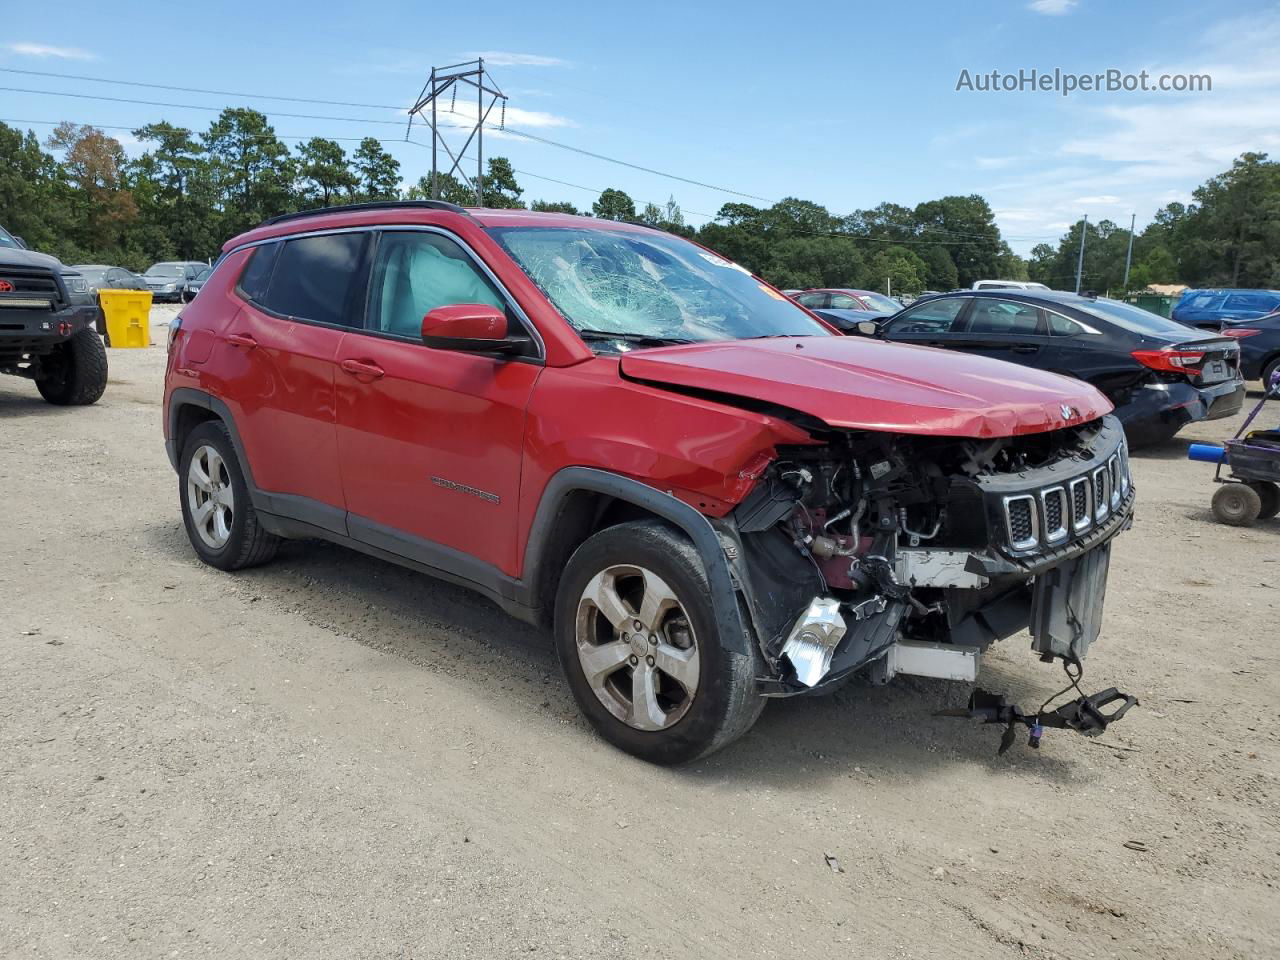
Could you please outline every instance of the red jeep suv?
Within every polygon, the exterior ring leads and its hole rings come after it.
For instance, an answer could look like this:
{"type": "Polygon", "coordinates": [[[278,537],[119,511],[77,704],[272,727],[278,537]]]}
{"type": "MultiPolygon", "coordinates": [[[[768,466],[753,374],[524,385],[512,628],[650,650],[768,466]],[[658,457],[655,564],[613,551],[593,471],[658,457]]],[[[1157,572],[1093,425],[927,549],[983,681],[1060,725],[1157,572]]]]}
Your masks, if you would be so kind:
{"type": "Polygon", "coordinates": [[[1134,494],[1122,432],[1105,397],[1088,384],[990,359],[842,336],[746,270],[689,241],[640,225],[518,210],[482,210],[424,201],[354,205],[278,217],[228,242],[214,272],[171,329],[165,393],[165,439],[191,544],[204,562],[230,571],[269,561],[281,538],[323,538],[480,591],[515,616],[550,627],[574,697],[597,730],[618,747],[655,762],[684,762],[725,745],[751,728],[767,698],[824,692],[859,671],[880,682],[904,673],[972,681],[987,645],[1029,628],[1033,652],[1077,668],[1099,631],[1111,538],[1129,525],[1134,494]]]}

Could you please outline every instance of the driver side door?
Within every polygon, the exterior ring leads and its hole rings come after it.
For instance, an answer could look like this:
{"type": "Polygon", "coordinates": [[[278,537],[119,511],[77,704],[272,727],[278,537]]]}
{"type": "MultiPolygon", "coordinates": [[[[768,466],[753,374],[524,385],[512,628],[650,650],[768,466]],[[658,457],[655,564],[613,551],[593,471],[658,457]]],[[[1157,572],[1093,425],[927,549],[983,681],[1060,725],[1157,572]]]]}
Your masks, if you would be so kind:
{"type": "Polygon", "coordinates": [[[932,347],[950,348],[954,346],[955,332],[960,329],[968,313],[972,297],[944,297],[929,300],[911,307],[899,314],[885,328],[884,337],[892,341],[932,347]]]}

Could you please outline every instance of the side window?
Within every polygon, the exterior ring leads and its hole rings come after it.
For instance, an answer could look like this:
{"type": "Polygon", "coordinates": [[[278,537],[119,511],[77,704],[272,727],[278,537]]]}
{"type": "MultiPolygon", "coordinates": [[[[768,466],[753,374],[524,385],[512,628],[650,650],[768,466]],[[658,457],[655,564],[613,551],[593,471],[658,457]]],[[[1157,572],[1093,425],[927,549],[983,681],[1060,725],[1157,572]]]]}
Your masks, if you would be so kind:
{"type": "Polygon", "coordinates": [[[826,306],[827,294],[819,293],[808,293],[795,296],[796,302],[810,309],[819,308],[826,306]]]}
{"type": "Polygon", "coordinates": [[[320,323],[359,327],[361,318],[349,303],[367,233],[343,233],[286,240],[280,252],[262,305],[277,314],[320,323]]]}
{"type": "Polygon", "coordinates": [[[845,294],[831,294],[830,308],[860,310],[864,308],[857,299],[852,296],[845,294]]]}
{"type": "Polygon", "coordinates": [[[1030,305],[987,298],[975,299],[974,308],[969,321],[968,329],[970,333],[997,335],[1034,335],[1038,332],[1039,322],[1039,309],[1030,305]]]}
{"type": "Polygon", "coordinates": [[[956,297],[928,301],[906,311],[895,320],[890,329],[891,334],[939,334],[951,332],[958,318],[967,302],[967,298],[956,297]]]}
{"type": "Polygon", "coordinates": [[[271,275],[282,245],[279,241],[255,247],[240,278],[239,288],[245,297],[260,304],[264,302],[271,275]]]}
{"type": "MultiPolygon", "coordinates": [[[[367,325],[370,330],[416,339],[420,338],[423,317],[435,307],[461,304],[484,304],[507,310],[507,305],[497,289],[456,242],[435,233],[387,231],[381,235],[371,274],[367,325]]],[[[508,310],[508,323],[517,323],[508,310]]]]}
{"type": "Polygon", "coordinates": [[[1083,332],[1083,328],[1076,322],[1056,313],[1047,312],[1050,335],[1055,336],[1074,336],[1083,332]]]}

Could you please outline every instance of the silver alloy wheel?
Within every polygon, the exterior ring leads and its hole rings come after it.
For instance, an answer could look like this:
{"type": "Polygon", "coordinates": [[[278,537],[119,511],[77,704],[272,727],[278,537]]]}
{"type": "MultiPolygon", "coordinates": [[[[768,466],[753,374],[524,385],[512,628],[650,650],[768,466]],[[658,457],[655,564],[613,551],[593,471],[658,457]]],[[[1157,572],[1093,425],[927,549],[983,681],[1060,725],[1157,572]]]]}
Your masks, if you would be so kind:
{"type": "Polygon", "coordinates": [[[234,514],[234,496],[229,473],[226,465],[218,451],[211,445],[206,444],[199,447],[191,458],[187,474],[187,503],[192,523],[202,541],[211,549],[221,549],[230,537],[234,514]]]}
{"type": "Polygon", "coordinates": [[[664,730],[682,719],[692,703],[698,688],[700,661],[696,639],[691,623],[674,591],[652,571],[633,565],[614,565],[598,573],[586,586],[579,601],[575,625],[576,650],[586,679],[594,694],[613,716],[635,729],[647,731],[664,730]]]}

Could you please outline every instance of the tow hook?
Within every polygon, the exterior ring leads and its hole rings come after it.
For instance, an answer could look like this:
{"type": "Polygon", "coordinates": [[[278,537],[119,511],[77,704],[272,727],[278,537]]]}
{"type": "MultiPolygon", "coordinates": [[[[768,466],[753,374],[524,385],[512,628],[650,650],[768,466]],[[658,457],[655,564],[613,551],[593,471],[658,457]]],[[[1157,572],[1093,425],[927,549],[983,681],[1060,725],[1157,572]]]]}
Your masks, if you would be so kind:
{"type": "Polygon", "coordinates": [[[980,719],[983,723],[1005,725],[1006,729],[1001,739],[998,754],[1004,754],[1014,743],[1019,725],[1029,728],[1028,746],[1037,749],[1046,728],[1070,729],[1089,737],[1096,737],[1105,731],[1109,724],[1122,718],[1131,707],[1138,705],[1139,700],[1112,687],[1091,695],[1079,697],[1049,712],[1025,713],[1015,705],[1007,703],[1003,696],[976,689],[971,696],[968,707],[939,711],[934,715],[980,719]],[[1121,705],[1107,713],[1103,709],[1116,703],[1121,705]]]}

